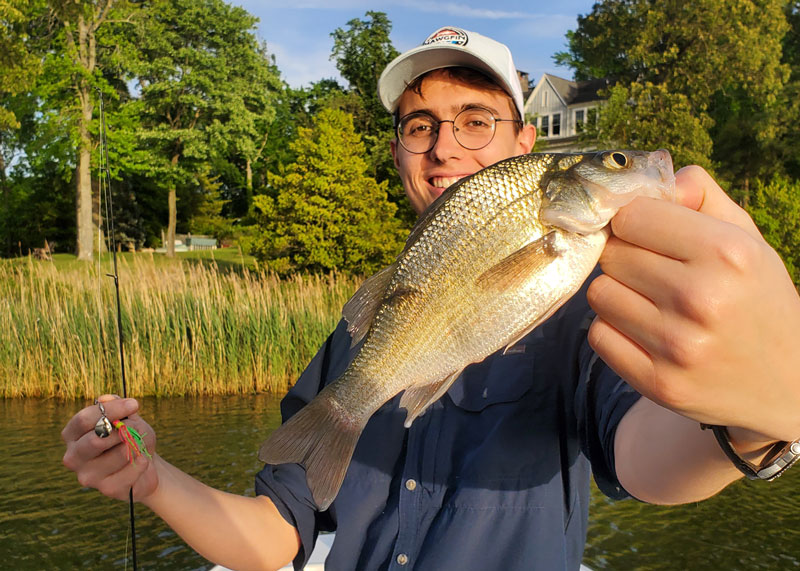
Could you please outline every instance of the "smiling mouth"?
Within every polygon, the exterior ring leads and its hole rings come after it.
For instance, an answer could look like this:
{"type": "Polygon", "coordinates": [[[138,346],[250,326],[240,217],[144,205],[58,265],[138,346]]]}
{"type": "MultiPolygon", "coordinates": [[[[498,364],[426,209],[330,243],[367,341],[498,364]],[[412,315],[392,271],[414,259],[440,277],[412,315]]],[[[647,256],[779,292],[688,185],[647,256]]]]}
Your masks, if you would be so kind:
{"type": "Polygon", "coordinates": [[[429,183],[433,186],[437,188],[445,189],[465,177],[466,175],[462,176],[444,177],[433,177],[429,179],[429,183]]]}

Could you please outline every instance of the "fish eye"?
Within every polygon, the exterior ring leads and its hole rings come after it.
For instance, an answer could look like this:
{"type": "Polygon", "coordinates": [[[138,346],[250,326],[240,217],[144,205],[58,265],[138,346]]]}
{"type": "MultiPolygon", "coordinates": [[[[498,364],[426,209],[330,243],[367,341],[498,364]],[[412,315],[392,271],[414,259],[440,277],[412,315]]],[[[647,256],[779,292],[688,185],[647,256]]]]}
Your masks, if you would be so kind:
{"type": "Polygon", "coordinates": [[[608,167],[617,169],[622,168],[626,168],[629,162],[626,155],[620,152],[612,152],[606,156],[604,162],[608,167]]]}

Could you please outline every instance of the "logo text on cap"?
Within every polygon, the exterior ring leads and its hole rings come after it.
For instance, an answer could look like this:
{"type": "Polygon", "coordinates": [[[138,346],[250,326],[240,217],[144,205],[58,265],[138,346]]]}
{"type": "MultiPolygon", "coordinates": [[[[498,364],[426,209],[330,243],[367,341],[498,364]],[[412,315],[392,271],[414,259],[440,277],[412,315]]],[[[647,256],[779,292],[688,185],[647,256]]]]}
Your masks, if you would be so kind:
{"type": "Polygon", "coordinates": [[[439,43],[445,43],[460,46],[466,45],[468,41],[468,37],[465,31],[457,28],[441,28],[435,32],[424,41],[422,45],[429,45],[439,43]]]}

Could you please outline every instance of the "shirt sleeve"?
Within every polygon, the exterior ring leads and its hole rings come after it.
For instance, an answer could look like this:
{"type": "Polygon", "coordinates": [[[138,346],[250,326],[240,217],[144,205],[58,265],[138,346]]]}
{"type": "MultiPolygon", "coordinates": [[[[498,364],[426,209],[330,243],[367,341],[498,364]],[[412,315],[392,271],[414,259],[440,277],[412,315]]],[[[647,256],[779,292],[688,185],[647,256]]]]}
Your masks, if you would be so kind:
{"type": "Polygon", "coordinates": [[[595,481],[599,489],[611,499],[622,499],[630,497],[617,478],[615,466],[614,443],[617,428],[621,420],[630,408],[641,396],[601,360],[588,344],[588,340],[584,340],[579,353],[579,368],[581,376],[576,393],[576,409],[583,452],[590,460],[595,481]]]}
{"type": "MultiPolygon", "coordinates": [[[[297,529],[301,540],[301,547],[293,562],[295,569],[302,569],[308,562],[319,532],[335,530],[335,510],[333,506],[325,512],[317,512],[311,493],[306,483],[305,470],[298,464],[267,465],[255,476],[255,495],[264,495],[272,500],[283,518],[297,529]]],[[[315,397],[322,388],[337,378],[346,367],[354,352],[350,345],[350,338],[344,322],[340,322],[335,331],[331,334],[294,385],[281,402],[281,411],[283,423],[315,397]]]]}

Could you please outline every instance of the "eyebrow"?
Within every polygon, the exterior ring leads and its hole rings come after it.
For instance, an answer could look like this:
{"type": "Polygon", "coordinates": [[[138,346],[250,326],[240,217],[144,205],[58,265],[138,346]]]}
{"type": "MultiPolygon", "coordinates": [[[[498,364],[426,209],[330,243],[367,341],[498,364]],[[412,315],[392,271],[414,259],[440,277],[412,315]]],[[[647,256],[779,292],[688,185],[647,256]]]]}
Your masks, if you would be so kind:
{"type": "MultiPolygon", "coordinates": [[[[483,103],[469,102],[470,103],[465,103],[458,107],[451,107],[451,110],[454,111],[453,117],[454,116],[468,108],[473,108],[477,107],[485,109],[491,112],[493,116],[497,117],[501,116],[498,110],[491,106],[483,103]]],[[[441,118],[429,108],[420,108],[418,109],[414,109],[409,111],[402,116],[400,118],[413,113],[425,113],[438,120],[441,118]]]]}

